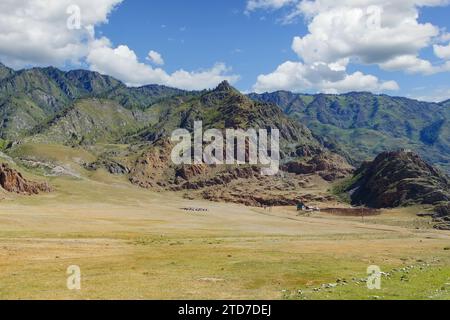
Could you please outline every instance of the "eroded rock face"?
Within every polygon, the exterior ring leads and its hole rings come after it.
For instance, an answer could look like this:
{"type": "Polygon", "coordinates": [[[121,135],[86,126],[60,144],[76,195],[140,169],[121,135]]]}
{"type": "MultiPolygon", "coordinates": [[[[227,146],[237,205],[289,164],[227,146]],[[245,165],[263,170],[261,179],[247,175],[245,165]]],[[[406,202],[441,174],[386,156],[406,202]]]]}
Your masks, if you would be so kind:
{"type": "Polygon", "coordinates": [[[145,150],[131,166],[129,178],[132,183],[141,187],[153,189],[159,191],[167,190],[186,193],[190,199],[200,198],[217,201],[237,203],[252,206],[280,206],[297,204],[301,199],[305,201],[309,199],[317,202],[333,199],[324,191],[316,191],[326,189],[327,182],[349,175],[354,169],[341,157],[328,152],[322,156],[305,156],[305,163],[312,159],[307,165],[312,165],[308,170],[291,173],[281,170],[277,176],[261,176],[261,166],[257,165],[207,165],[203,164],[179,165],[172,163],[171,154],[174,145],[166,139],[160,139],[145,150]],[[308,196],[318,192],[315,196],[308,196]]]}
{"type": "Polygon", "coordinates": [[[443,203],[438,205],[435,209],[436,215],[436,217],[442,217],[440,218],[446,217],[450,217],[450,202],[446,202],[448,203],[443,203]]]}
{"type": "Polygon", "coordinates": [[[173,145],[166,139],[162,139],[155,144],[151,149],[143,153],[143,155],[138,158],[130,171],[130,182],[143,188],[166,188],[174,181],[175,171],[172,165],[171,156],[171,152],[173,145]]]}
{"type": "Polygon", "coordinates": [[[306,201],[311,202],[323,202],[336,200],[333,196],[321,194],[317,195],[309,194],[301,194],[293,192],[287,192],[283,194],[274,194],[252,191],[254,192],[247,192],[243,191],[237,192],[233,190],[221,190],[212,188],[210,189],[205,189],[200,195],[205,199],[216,202],[224,202],[242,204],[246,206],[258,207],[291,206],[295,206],[300,202],[306,201]]]}
{"type": "Polygon", "coordinates": [[[342,157],[338,155],[329,153],[323,153],[313,157],[306,162],[296,161],[290,162],[283,166],[283,170],[290,173],[301,174],[317,174],[321,176],[324,180],[329,181],[334,181],[345,177],[351,174],[354,170],[354,168],[348,164],[348,162],[342,157]]]}
{"type": "Polygon", "coordinates": [[[198,164],[200,165],[184,165],[177,169],[176,172],[176,176],[188,181],[198,176],[204,175],[206,174],[208,170],[207,166],[203,164],[198,164]]]}
{"type": "Polygon", "coordinates": [[[7,164],[0,164],[0,186],[7,191],[22,194],[32,195],[33,194],[38,194],[42,192],[50,192],[51,190],[50,186],[46,182],[42,183],[32,182],[25,179],[20,172],[10,168],[7,164]]]}
{"type": "Polygon", "coordinates": [[[434,205],[442,202],[446,202],[450,201],[450,184],[449,179],[446,175],[424,161],[417,155],[408,151],[400,151],[396,152],[386,152],[381,154],[372,162],[364,164],[355,174],[355,182],[347,189],[351,194],[351,198],[353,203],[358,205],[363,204],[376,208],[389,208],[408,205],[419,204],[429,204],[434,205]]]}
{"type": "MultiPolygon", "coordinates": [[[[218,186],[225,186],[233,181],[239,180],[244,181],[248,179],[254,178],[259,176],[260,172],[258,168],[253,166],[246,167],[237,167],[225,169],[212,175],[205,175],[201,173],[191,177],[191,179],[183,180],[179,181],[178,185],[171,188],[175,191],[184,190],[197,190],[209,187],[218,186]]],[[[198,167],[196,168],[197,172],[198,172],[198,167]]],[[[191,170],[188,172],[192,172],[191,170]]]]}
{"type": "Polygon", "coordinates": [[[442,203],[436,206],[435,210],[435,213],[433,217],[434,222],[436,223],[435,228],[439,230],[450,230],[450,202],[446,202],[448,203],[442,203]]]}
{"type": "Polygon", "coordinates": [[[129,173],[130,169],[126,166],[113,160],[107,159],[103,159],[87,165],[85,165],[86,169],[91,170],[96,170],[100,168],[104,168],[105,169],[110,173],[116,175],[124,175],[129,173]]]}

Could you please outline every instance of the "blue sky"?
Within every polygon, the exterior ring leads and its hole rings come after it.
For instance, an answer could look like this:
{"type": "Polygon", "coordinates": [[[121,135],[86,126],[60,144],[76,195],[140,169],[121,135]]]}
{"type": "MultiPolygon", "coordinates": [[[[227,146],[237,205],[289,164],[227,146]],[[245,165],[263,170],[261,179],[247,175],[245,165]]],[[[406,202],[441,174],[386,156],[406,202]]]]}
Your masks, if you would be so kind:
{"type": "MultiPolygon", "coordinates": [[[[165,1],[125,1],[111,14],[109,23],[98,29],[116,44],[127,43],[143,60],[150,49],[157,51],[163,55],[166,62],[166,70],[171,72],[181,68],[189,70],[201,69],[218,61],[223,62],[232,67],[234,72],[240,75],[240,80],[235,84],[240,90],[251,91],[258,75],[269,73],[286,60],[298,60],[297,56],[291,48],[292,40],[295,36],[303,36],[308,33],[307,24],[300,18],[290,24],[282,23],[283,15],[288,14],[289,8],[261,10],[245,13],[246,2],[241,0],[214,1],[204,0],[187,1],[179,0],[169,0],[165,1]]],[[[358,70],[375,75],[381,79],[394,80],[400,85],[400,90],[389,93],[414,97],[427,96],[430,89],[448,90],[450,77],[448,72],[431,75],[415,74],[406,74],[402,71],[383,71],[379,66],[359,64],[350,66],[350,70],[358,70]]],[[[450,30],[450,6],[421,8],[419,21],[423,23],[429,22],[441,28],[450,30]]],[[[436,61],[432,50],[422,50],[422,57],[426,59],[436,61]]],[[[315,88],[298,89],[299,91],[316,92],[315,88]]]]}
{"type": "Polygon", "coordinates": [[[295,53],[290,49],[293,36],[306,33],[306,26],[302,23],[282,26],[278,21],[279,17],[278,12],[256,12],[249,15],[244,14],[245,6],[245,1],[239,0],[216,1],[206,0],[183,1],[179,0],[157,1],[124,1],[118,9],[111,14],[109,23],[97,29],[117,44],[125,43],[130,47],[144,60],[150,48],[162,54],[166,63],[166,70],[172,72],[182,68],[189,70],[201,69],[220,61],[232,67],[234,72],[240,74],[241,80],[235,84],[240,90],[250,90],[259,74],[270,72],[278,65],[288,59],[295,59],[295,53]]]}
{"type": "Polygon", "coordinates": [[[156,83],[188,89],[210,88],[226,78],[244,92],[285,90],[313,93],[319,92],[338,93],[349,91],[369,91],[429,100],[442,100],[450,98],[450,6],[448,0],[302,0],[190,0],[143,1],[139,0],[99,0],[95,1],[73,0],[48,1],[28,0],[15,5],[4,3],[0,15],[0,60],[13,68],[52,65],[65,69],[82,67],[112,75],[132,86],[156,83]],[[67,29],[68,7],[74,5],[80,9],[81,29],[67,29]],[[149,51],[154,51],[159,60],[149,58],[149,51]],[[17,23],[11,23],[11,18],[17,18],[17,23]]]}

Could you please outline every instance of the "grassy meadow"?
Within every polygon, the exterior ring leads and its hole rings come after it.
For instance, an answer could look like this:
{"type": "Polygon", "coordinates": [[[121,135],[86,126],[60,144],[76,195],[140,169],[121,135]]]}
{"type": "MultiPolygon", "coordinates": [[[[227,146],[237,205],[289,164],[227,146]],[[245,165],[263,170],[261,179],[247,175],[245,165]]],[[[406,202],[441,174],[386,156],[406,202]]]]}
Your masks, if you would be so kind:
{"type": "MultiPolygon", "coordinates": [[[[284,207],[267,210],[236,205],[184,199],[183,194],[150,191],[133,186],[123,177],[112,176],[103,171],[87,172],[78,163],[80,158],[90,159],[92,155],[74,149],[60,150],[49,146],[40,149],[41,156],[49,161],[62,161],[80,175],[47,178],[56,191],[32,197],[0,193],[0,299],[363,299],[450,299],[450,232],[432,230],[431,220],[415,216],[427,208],[417,207],[383,211],[381,215],[369,217],[344,217],[319,213],[308,216],[299,216],[294,208],[284,207]],[[365,281],[369,265],[378,265],[385,274],[382,280],[381,290],[368,290],[365,281]],[[67,268],[74,264],[81,268],[81,291],[72,291],[67,288],[67,268]],[[200,212],[184,211],[186,207],[208,209],[200,212]]],[[[31,170],[23,169],[27,178],[43,179],[31,170]]],[[[20,151],[24,157],[29,152],[35,155],[40,153],[25,146],[20,151]]],[[[338,206],[337,202],[318,205],[338,206]]]]}

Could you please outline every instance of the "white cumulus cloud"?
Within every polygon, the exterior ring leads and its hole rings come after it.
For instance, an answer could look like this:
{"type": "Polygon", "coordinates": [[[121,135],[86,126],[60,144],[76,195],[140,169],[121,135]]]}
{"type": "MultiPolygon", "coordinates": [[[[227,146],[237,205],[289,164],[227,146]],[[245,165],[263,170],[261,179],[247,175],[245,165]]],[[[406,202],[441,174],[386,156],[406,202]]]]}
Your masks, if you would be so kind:
{"type": "Polygon", "coordinates": [[[161,54],[155,51],[151,50],[148,54],[147,60],[148,60],[155,64],[156,65],[162,66],[165,63],[163,58],[161,54]]]}
{"type": "Polygon", "coordinates": [[[208,69],[204,70],[190,72],[183,70],[179,70],[171,74],[169,74],[161,68],[154,68],[147,64],[140,62],[135,52],[125,45],[120,45],[114,49],[108,41],[99,42],[99,43],[90,50],[87,60],[90,65],[92,70],[113,76],[123,81],[131,86],[139,86],[147,84],[158,84],[190,90],[200,90],[214,87],[222,81],[227,79],[230,83],[234,83],[240,79],[238,75],[229,74],[231,70],[224,63],[219,63],[208,69]]]}
{"type": "MultiPolygon", "coordinates": [[[[207,69],[194,71],[179,70],[171,74],[160,68],[155,68],[148,64],[140,62],[135,52],[125,44],[114,46],[107,37],[97,37],[95,31],[96,26],[108,22],[108,15],[124,0],[0,0],[0,61],[14,68],[20,68],[30,66],[46,66],[50,65],[61,67],[79,66],[85,64],[92,70],[111,75],[128,84],[134,86],[149,84],[162,84],[187,89],[201,89],[213,87],[225,79],[233,83],[240,79],[238,75],[230,74],[231,69],[224,64],[218,63],[207,69]]],[[[151,50],[146,58],[156,66],[162,66],[164,62],[163,58],[158,52],[151,50]]]]}
{"type": "Polygon", "coordinates": [[[436,56],[442,59],[450,60],[450,42],[449,44],[445,46],[439,45],[434,45],[434,52],[436,56]]]}
{"type": "Polygon", "coordinates": [[[398,84],[394,81],[380,81],[377,77],[370,75],[366,75],[360,72],[356,72],[348,75],[345,70],[340,70],[334,66],[321,63],[311,65],[307,65],[300,62],[296,62],[288,61],[279,66],[274,72],[266,75],[259,75],[257,82],[253,88],[257,93],[280,90],[289,90],[295,92],[309,90],[315,90],[327,93],[336,93],[352,91],[367,91],[380,92],[388,90],[399,90],[398,84]]]}
{"type": "Polygon", "coordinates": [[[93,39],[95,26],[107,22],[108,14],[123,0],[60,0],[56,1],[50,0],[1,0],[0,5],[0,60],[13,67],[23,67],[29,65],[49,65],[62,66],[67,63],[78,64],[86,54],[89,48],[89,44],[93,39]],[[79,9],[82,27],[78,29],[71,29],[67,28],[67,22],[71,17],[67,9],[76,5],[79,9]]]}
{"type": "MultiPolygon", "coordinates": [[[[393,81],[382,81],[371,75],[365,75],[361,72],[349,74],[347,70],[349,65],[376,65],[387,71],[400,71],[427,75],[449,71],[449,48],[438,44],[433,45],[436,58],[444,59],[439,63],[434,63],[420,57],[420,53],[423,49],[431,47],[437,38],[445,38],[439,27],[432,24],[419,22],[419,8],[423,6],[437,6],[450,4],[448,0],[330,0],[297,0],[295,8],[284,20],[288,22],[301,15],[308,24],[308,33],[303,36],[298,36],[293,39],[292,48],[301,61],[296,64],[286,63],[282,65],[272,74],[259,76],[254,90],[269,89],[268,79],[275,78],[291,79],[287,87],[298,90],[310,88],[320,91],[333,91],[358,90],[366,84],[369,90],[394,90],[399,88],[393,81]],[[320,72],[316,66],[332,66],[340,65],[342,79],[330,79],[327,73],[320,72]],[[316,76],[322,80],[312,79],[311,73],[304,70],[315,70],[316,76]]],[[[280,88],[279,84],[273,88],[280,88]]]]}

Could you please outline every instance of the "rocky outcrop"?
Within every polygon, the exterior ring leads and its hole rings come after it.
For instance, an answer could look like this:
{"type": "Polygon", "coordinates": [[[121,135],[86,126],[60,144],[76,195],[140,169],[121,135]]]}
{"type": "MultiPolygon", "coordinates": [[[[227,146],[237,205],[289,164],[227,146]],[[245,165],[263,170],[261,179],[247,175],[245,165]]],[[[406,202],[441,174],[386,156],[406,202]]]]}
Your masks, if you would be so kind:
{"type": "Polygon", "coordinates": [[[435,210],[435,214],[433,215],[433,219],[436,224],[434,229],[443,230],[450,230],[450,202],[446,202],[448,203],[442,203],[436,206],[435,210]]]}
{"type": "Polygon", "coordinates": [[[130,182],[143,188],[158,188],[156,189],[165,188],[174,183],[175,175],[175,170],[173,167],[171,159],[171,152],[173,145],[166,139],[162,139],[158,141],[147,150],[136,160],[131,169],[129,178],[130,182]]]}
{"type": "MultiPolygon", "coordinates": [[[[204,175],[205,171],[201,172],[199,168],[200,167],[196,167],[188,171],[189,173],[193,170],[199,174],[190,177],[191,179],[182,180],[178,180],[178,184],[170,189],[175,191],[184,190],[197,190],[209,187],[218,186],[225,186],[233,181],[241,180],[243,183],[246,180],[259,177],[260,175],[260,169],[255,166],[248,166],[246,167],[232,167],[226,168],[222,171],[214,174],[210,176],[204,175]]],[[[203,170],[206,170],[206,166],[202,166],[203,170]]]]}
{"type": "Polygon", "coordinates": [[[176,176],[188,181],[198,176],[201,176],[206,174],[208,170],[207,166],[203,164],[195,165],[196,164],[192,165],[184,165],[177,169],[176,172],[176,176]]]}
{"type": "Polygon", "coordinates": [[[50,192],[51,190],[50,186],[46,182],[42,183],[32,182],[25,179],[20,172],[10,168],[7,164],[0,164],[0,186],[5,190],[9,192],[14,192],[14,193],[30,195],[34,194],[38,194],[42,192],[50,192]]]}
{"type": "Polygon", "coordinates": [[[336,200],[333,196],[321,194],[317,195],[309,194],[300,194],[292,192],[283,194],[274,194],[251,192],[237,192],[232,190],[228,191],[213,189],[206,189],[201,194],[202,198],[215,202],[224,202],[240,204],[253,207],[266,207],[289,206],[295,206],[300,202],[306,201],[311,202],[326,202],[336,200]]]}
{"type": "Polygon", "coordinates": [[[324,180],[329,181],[334,181],[345,177],[351,174],[354,170],[354,168],[348,164],[348,162],[342,157],[336,154],[324,153],[317,155],[306,161],[295,161],[289,162],[283,166],[283,170],[290,173],[301,174],[317,174],[321,176],[324,180]]]}
{"type": "Polygon", "coordinates": [[[95,171],[101,168],[103,168],[109,172],[110,173],[116,175],[124,175],[130,173],[130,169],[126,166],[120,163],[110,159],[102,159],[90,164],[85,165],[86,169],[90,170],[95,171]]]}
{"type": "Polygon", "coordinates": [[[450,189],[449,178],[437,169],[423,161],[419,156],[409,151],[402,150],[397,152],[386,152],[381,154],[372,162],[364,164],[355,174],[353,183],[346,189],[350,193],[353,204],[359,205],[363,204],[375,208],[387,208],[417,204],[427,204],[434,205],[442,202],[446,202],[450,201],[450,189]]]}

